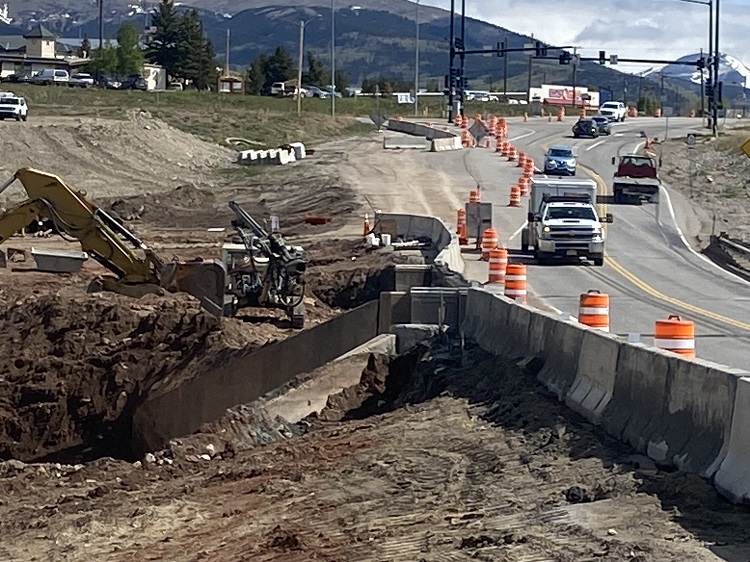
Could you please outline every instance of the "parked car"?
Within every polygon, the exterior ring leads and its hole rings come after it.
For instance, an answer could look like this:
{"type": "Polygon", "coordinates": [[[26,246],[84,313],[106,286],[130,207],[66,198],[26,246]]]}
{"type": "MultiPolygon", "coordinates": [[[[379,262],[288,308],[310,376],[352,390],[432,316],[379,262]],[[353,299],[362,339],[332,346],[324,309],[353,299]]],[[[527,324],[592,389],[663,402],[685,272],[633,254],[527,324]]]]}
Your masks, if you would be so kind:
{"type": "MultiPolygon", "coordinates": [[[[325,88],[325,90],[329,96],[334,94],[333,93],[334,88],[330,85],[325,88]]],[[[342,97],[342,93],[337,91],[335,93],[335,97],[340,98],[342,97]]]]}
{"type": "Polygon", "coordinates": [[[12,118],[18,121],[26,121],[28,116],[28,108],[25,99],[12,94],[10,95],[0,95],[0,120],[3,120],[7,118],[12,118]]]}
{"type": "Polygon", "coordinates": [[[80,87],[85,88],[94,86],[94,78],[90,74],[86,73],[76,73],[71,76],[67,84],[71,87],[80,87]]]}
{"type": "Polygon", "coordinates": [[[587,137],[598,138],[599,134],[599,127],[593,119],[589,118],[582,118],[573,126],[572,130],[574,138],[587,137]]]}
{"type": "Polygon", "coordinates": [[[11,74],[4,77],[0,81],[4,82],[17,83],[27,83],[31,82],[31,74],[27,72],[18,72],[11,74]]]}
{"type": "Polygon", "coordinates": [[[69,74],[67,70],[47,68],[42,70],[38,73],[31,77],[32,83],[42,85],[48,85],[52,84],[59,85],[68,83],[70,78],[69,74]]]}
{"type": "Polygon", "coordinates": [[[544,173],[548,175],[568,175],[572,176],[576,175],[577,159],[571,146],[557,145],[549,148],[545,154],[544,165],[544,173]]]}
{"type": "Polygon", "coordinates": [[[325,98],[330,97],[328,93],[320,88],[315,86],[303,86],[303,90],[307,90],[309,96],[312,97],[325,98]]]}
{"type": "Polygon", "coordinates": [[[121,85],[121,82],[113,77],[107,75],[100,77],[97,83],[98,86],[107,89],[119,89],[121,85]]]}
{"type": "Polygon", "coordinates": [[[275,96],[282,96],[286,94],[286,88],[284,82],[276,82],[271,85],[270,91],[270,95],[275,96]]]}
{"type": "Polygon", "coordinates": [[[144,91],[148,90],[146,80],[140,75],[138,74],[130,75],[121,82],[120,89],[127,90],[137,90],[144,91]]]}
{"type": "Polygon", "coordinates": [[[595,115],[591,118],[596,124],[598,128],[600,134],[607,135],[611,135],[612,131],[609,118],[605,116],[601,115],[595,115]]]}

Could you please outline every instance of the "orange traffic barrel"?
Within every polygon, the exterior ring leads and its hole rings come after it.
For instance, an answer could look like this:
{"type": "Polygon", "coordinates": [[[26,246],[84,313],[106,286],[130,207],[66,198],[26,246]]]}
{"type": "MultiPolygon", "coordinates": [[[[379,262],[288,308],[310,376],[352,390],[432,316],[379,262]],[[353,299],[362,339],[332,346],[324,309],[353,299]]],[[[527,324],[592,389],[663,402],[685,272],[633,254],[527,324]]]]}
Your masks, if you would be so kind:
{"type": "Polygon", "coordinates": [[[518,155],[516,148],[511,146],[509,150],[508,158],[507,156],[508,161],[515,161],[518,155]]]}
{"type": "Polygon", "coordinates": [[[521,207],[521,188],[517,185],[511,185],[509,207],[521,207]]]}
{"type": "Polygon", "coordinates": [[[579,303],[578,322],[591,327],[600,329],[605,331],[609,331],[609,295],[596,290],[589,290],[588,292],[580,295],[579,303]]]}
{"type": "Polygon", "coordinates": [[[517,301],[520,299],[521,303],[526,303],[526,298],[527,292],[526,285],[527,283],[526,268],[525,264],[508,264],[506,268],[504,295],[507,297],[517,301]]]}
{"type": "Polygon", "coordinates": [[[504,283],[508,258],[507,250],[503,248],[495,248],[489,251],[489,270],[488,283],[504,283]]]}
{"type": "Polygon", "coordinates": [[[480,190],[478,189],[472,189],[471,191],[470,189],[469,199],[469,203],[479,203],[480,201],[480,190]]]}
{"type": "Polygon", "coordinates": [[[490,255],[490,251],[498,247],[499,243],[499,237],[497,231],[493,228],[488,228],[483,231],[481,243],[482,259],[489,259],[490,255]]]}
{"type": "Polygon", "coordinates": [[[457,234],[459,238],[459,244],[463,245],[468,243],[467,233],[466,212],[464,209],[457,209],[457,234]]]}
{"type": "Polygon", "coordinates": [[[518,184],[520,189],[520,195],[525,196],[529,195],[529,178],[525,176],[521,176],[518,180],[518,184]]]}
{"type": "Polygon", "coordinates": [[[695,346],[695,329],[694,322],[689,320],[683,320],[679,315],[670,315],[667,320],[656,320],[655,325],[654,346],[680,355],[686,358],[692,359],[696,357],[695,346]]]}
{"type": "Polygon", "coordinates": [[[525,166],[525,162],[527,157],[525,153],[521,152],[519,152],[518,157],[518,162],[517,167],[523,168],[525,166]]]}

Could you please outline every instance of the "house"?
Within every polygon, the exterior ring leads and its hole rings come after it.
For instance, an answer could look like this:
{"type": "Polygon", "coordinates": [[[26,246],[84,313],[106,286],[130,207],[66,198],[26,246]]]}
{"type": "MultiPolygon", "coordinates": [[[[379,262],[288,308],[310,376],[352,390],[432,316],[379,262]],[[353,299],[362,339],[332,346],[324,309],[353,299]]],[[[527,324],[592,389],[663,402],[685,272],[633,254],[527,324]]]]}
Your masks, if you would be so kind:
{"type": "Polygon", "coordinates": [[[56,35],[40,24],[36,24],[22,36],[0,36],[0,78],[16,73],[35,73],[47,68],[63,69],[73,73],[90,62],[89,57],[78,57],[77,49],[58,41],[56,35]]]}

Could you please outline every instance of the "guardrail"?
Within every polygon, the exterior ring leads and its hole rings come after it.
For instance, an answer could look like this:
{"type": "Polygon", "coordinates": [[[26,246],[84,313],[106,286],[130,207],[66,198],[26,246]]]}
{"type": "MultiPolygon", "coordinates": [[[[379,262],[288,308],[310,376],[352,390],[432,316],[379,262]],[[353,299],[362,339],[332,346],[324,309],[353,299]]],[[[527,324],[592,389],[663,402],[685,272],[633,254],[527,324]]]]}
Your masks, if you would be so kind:
{"type": "Polygon", "coordinates": [[[742,254],[750,259],[750,248],[744,245],[734,241],[727,237],[726,233],[722,232],[716,239],[720,246],[731,249],[742,254]]]}
{"type": "Polygon", "coordinates": [[[717,236],[712,235],[709,246],[703,252],[723,268],[735,275],[750,282],[750,248],[746,243],[729,238],[726,232],[722,232],[717,236]]]}

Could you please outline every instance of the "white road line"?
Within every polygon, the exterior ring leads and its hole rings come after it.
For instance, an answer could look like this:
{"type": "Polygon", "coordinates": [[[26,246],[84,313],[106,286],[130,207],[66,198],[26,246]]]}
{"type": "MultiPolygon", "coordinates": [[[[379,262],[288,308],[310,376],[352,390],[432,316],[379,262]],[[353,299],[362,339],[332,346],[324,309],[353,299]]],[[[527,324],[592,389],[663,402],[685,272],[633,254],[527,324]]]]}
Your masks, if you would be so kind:
{"type": "Polygon", "coordinates": [[[508,139],[506,141],[510,142],[522,139],[533,135],[537,133],[535,132],[537,131],[531,130],[531,132],[521,135],[508,139]]]}
{"type": "Polygon", "coordinates": [[[528,223],[528,221],[526,221],[508,238],[508,242],[511,242],[517,235],[521,233],[528,223]]]}
{"type": "Polygon", "coordinates": [[[586,147],[585,150],[586,151],[592,150],[594,148],[601,145],[606,142],[606,139],[603,139],[591,145],[586,147]]]}
{"type": "MultiPolygon", "coordinates": [[[[688,251],[700,259],[721,272],[724,276],[745,284],[750,286],[750,282],[737,276],[726,270],[704,255],[694,250],[684,235],[678,224],[675,211],[666,185],[663,182],[660,189],[664,196],[673,225],[681,241],[688,251]]],[[[639,142],[635,147],[634,153],[637,153],[639,149],[646,142],[639,142]]],[[[658,225],[663,226],[661,221],[657,219],[658,225]]]]}

